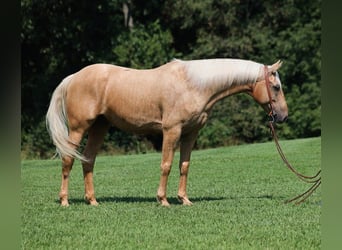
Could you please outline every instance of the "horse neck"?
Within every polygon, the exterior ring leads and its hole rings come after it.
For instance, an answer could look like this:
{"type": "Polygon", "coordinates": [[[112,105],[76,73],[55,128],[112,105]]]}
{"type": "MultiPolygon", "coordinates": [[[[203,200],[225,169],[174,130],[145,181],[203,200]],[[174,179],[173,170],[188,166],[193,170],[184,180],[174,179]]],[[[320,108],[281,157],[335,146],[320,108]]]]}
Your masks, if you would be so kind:
{"type": "Polygon", "coordinates": [[[189,81],[193,88],[197,89],[201,93],[205,95],[208,101],[208,107],[210,107],[218,101],[230,95],[241,92],[249,91],[251,87],[251,82],[253,85],[262,74],[263,65],[255,62],[237,59],[204,59],[206,60],[180,61],[184,67],[186,73],[186,77],[189,81]]]}
{"type": "Polygon", "coordinates": [[[207,101],[206,110],[211,110],[214,104],[223,99],[234,94],[241,93],[246,93],[251,94],[253,87],[254,83],[248,83],[244,84],[232,84],[223,88],[219,88],[215,89],[211,88],[206,90],[207,101]]]}

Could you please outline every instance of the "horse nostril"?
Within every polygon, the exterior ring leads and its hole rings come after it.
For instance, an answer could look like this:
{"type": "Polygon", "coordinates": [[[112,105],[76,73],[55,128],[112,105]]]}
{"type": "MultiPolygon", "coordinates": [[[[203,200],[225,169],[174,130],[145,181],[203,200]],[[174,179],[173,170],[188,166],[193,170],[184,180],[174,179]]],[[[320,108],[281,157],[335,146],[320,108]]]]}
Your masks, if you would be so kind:
{"type": "Polygon", "coordinates": [[[283,120],[283,122],[286,122],[288,118],[288,116],[285,116],[283,120]]]}

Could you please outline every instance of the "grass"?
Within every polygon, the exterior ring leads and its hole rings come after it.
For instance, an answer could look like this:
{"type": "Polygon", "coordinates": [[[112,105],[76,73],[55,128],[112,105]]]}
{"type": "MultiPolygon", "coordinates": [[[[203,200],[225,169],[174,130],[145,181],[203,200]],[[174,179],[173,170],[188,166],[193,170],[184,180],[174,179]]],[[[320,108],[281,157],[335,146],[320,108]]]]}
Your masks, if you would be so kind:
{"type": "MultiPolygon", "coordinates": [[[[77,161],[72,172],[70,184],[70,208],[59,207],[58,196],[60,181],[60,162],[56,160],[22,160],[21,176],[22,182],[21,200],[22,210],[22,249],[321,249],[320,217],[321,213],[321,187],[306,202],[300,205],[284,204],[284,200],[291,198],[307,189],[308,185],[298,180],[282,163],[273,143],[263,143],[197,151],[193,152],[188,185],[188,194],[194,205],[189,207],[179,205],[176,199],[178,184],[177,153],[174,165],[169,178],[168,195],[171,207],[165,208],[158,205],[155,198],[159,180],[159,166],[160,154],[154,153],[143,155],[117,156],[113,157],[107,156],[98,157],[96,164],[94,177],[96,194],[100,205],[96,207],[86,205],[83,200],[83,186],[81,166],[77,161]]],[[[304,174],[314,175],[320,167],[321,155],[321,137],[280,142],[290,162],[304,174]]]]}

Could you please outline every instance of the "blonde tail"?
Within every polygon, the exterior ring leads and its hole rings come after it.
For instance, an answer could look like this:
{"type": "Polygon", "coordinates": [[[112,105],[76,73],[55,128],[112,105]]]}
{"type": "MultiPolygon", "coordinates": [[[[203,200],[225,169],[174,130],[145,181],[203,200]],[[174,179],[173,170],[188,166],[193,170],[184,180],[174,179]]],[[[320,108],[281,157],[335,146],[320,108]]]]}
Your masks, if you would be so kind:
{"type": "Polygon", "coordinates": [[[78,152],[76,148],[71,146],[74,143],[70,141],[68,136],[67,115],[65,105],[65,100],[66,90],[69,83],[73,75],[69,75],[68,77],[64,78],[60,84],[55,90],[52,96],[47,114],[46,115],[46,123],[47,129],[52,139],[58,153],[60,157],[68,156],[70,157],[77,158],[83,161],[87,161],[84,156],[78,152]]]}

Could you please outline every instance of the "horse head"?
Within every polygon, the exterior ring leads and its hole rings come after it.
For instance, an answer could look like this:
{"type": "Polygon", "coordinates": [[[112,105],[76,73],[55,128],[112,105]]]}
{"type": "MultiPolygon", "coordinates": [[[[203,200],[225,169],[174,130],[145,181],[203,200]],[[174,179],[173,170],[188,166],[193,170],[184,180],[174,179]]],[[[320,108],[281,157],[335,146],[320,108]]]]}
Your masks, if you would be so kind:
{"type": "Polygon", "coordinates": [[[281,123],[286,121],[288,116],[288,109],[284,93],[283,92],[282,86],[279,75],[277,71],[281,66],[283,62],[279,61],[272,65],[264,67],[263,77],[258,81],[254,84],[253,89],[251,94],[256,101],[260,104],[269,115],[272,119],[272,121],[281,123]]]}

